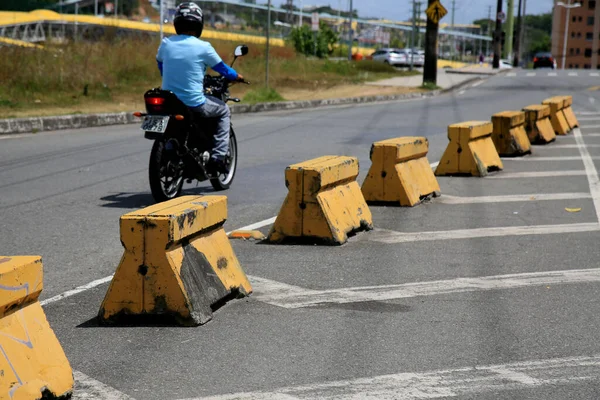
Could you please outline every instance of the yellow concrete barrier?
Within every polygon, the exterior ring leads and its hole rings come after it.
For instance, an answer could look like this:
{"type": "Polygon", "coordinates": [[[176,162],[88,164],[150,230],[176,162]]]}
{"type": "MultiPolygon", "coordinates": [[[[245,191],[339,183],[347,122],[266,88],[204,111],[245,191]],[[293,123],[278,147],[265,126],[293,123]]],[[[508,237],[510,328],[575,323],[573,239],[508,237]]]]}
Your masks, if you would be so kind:
{"type": "Polygon", "coordinates": [[[522,109],[525,113],[525,126],[526,132],[531,143],[542,144],[550,143],[556,139],[556,135],[550,121],[550,105],[530,105],[522,109]]]}
{"type": "Polygon", "coordinates": [[[491,137],[493,129],[492,123],[485,121],[470,121],[451,125],[448,128],[448,134],[449,144],[443,155],[435,172],[436,176],[447,175],[461,175],[486,176],[489,172],[502,170],[503,166],[491,137]]]}
{"type": "Polygon", "coordinates": [[[424,137],[402,137],[372,143],[371,152],[371,157],[372,164],[361,189],[367,202],[389,202],[398,203],[402,206],[413,206],[419,203],[426,197],[439,195],[440,188],[427,158],[428,148],[428,140],[424,137]]]}
{"type": "Polygon", "coordinates": [[[158,315],[171,315],[182,325],[197,325],[205,323],[212,319],[212,306],[234,296],[242,296],[251,293],[252,288],[240,265],[223,228],[227,215],[227,198],[223,196],[184,196],[123,215],[120,220],[121,241],[125,249],[123,256],[99,311],[99,320],[103,323],[115,322],[120,316],[145,314],[158,315]]]}
{"type": "Polygon", "coordinates": [[[518,111],[507,111],[495,114],[492,117],[493,128],[492,139],[497,150],[500,156],[521,156],[525,154],[531,153],[531,144],[524,128],[525,122],[525,116],[524,112],[518,111]]]}
{"type": "Polygon", "coordinates": [[[356,180],[359,172],[359,163],[357,158],[341,156],[325,156],[289,166],[285,172],[285,178],[288,194],[283,204],[267,239],[270,243],[279,243],[289,239],[309,238],[332,244],[342,244],[346,242],[349,234],[361,230],[372,230],[372,216],[356,180]]]}
{"type": "Polygon", "coordinates": [[[572,109],[572,96],[562,96],[564,100],[563,107],[563,113],[568,124],[571,130],[577,127],[579,127],[578,121],[572,109]]]}
{"type": "Polygon", "coordinates": [[[566,135],[570,132],[570,128],[568,123],[563,112],[564,104],[564,98],[561,96],[556,96],[544,100],[541,104],[550,105],[550,117],[551,123],[556,135],[566,135]]]}
{"type": "Polygon", "coordinates": [[[39,301],[39,296],[43,288],[43,269],[41,256],[0,256],[0,351],[0,399],[18,400],[48,398],[52,398],[69,395],[72,391],[74,382],[71,366],[59,342],[49,324],[39,301]]]}

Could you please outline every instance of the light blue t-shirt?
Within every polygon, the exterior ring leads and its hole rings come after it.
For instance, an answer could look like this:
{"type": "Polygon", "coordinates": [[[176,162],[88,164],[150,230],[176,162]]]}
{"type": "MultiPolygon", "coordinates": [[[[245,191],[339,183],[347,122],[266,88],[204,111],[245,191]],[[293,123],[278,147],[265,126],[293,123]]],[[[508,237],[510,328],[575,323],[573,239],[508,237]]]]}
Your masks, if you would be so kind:
{"type": "Polygon", "coordinates": [[[214,67],[223,61],[211,44],[192,36],[184,35],[175,35],[163,39],[157,54],[157,60],[162,66],[162,89],[174,92],[181,101],[189,107],[195,107],[205,103],[203,82],[207,67],[214,67]]]}

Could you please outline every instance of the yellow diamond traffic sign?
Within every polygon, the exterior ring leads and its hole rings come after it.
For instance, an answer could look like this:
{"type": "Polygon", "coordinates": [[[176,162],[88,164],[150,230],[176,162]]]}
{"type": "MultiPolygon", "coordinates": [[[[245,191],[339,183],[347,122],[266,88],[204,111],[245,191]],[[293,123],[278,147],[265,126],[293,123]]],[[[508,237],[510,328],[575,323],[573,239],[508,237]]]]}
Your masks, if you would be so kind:
{"type": "Polygon", "coordinates": [[[448,11],[446,10],[440,2],[436,0],[436,1],[427,8],[426,13],[430,20],[436,24],[446,15],[448,11]]]}

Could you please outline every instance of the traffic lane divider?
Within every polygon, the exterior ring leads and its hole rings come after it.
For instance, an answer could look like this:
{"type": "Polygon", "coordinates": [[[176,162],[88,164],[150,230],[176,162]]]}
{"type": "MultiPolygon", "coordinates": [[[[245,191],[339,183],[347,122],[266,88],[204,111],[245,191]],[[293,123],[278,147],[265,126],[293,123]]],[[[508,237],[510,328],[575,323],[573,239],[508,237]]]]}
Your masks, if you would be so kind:
{"type": "Polygon", "coordinates": [[[468,121],[460,123],[453,124],[448,127],[448,135],[449,143],[435,171],[435,176],[454,175],[466,175],[483,177],[487,175],[491,172],[498,171],[503,169],[503,164],[494,145],[491,137],[493,130],[493,126],[491,122],[485,121],[468,121]]]}
{"type": "Polygon", "coordinates": [[[564,104],[565,102],[563,97],[559,96],[548,98],[542,101],[542,104],[549,105],[550,107],[550,117],[551,123],[556,135],[567,135],[571,130],[563,112],[564,104]]]}
{"type": "Polygon", "coordinates": [[[356,180],[359,173],[359,163],[356,157],[336,156],[329,155],[288,166],[285,172],[285,182],[289,192],[271,229],[266,241],[270,243],[282,243],[286,241],[306,240],[339,245],[345,243],[350,235],[360,231],[373,229],[372,215],[356,180]]]}
{"type": "Polygon", "coordinates": [[[429,146],[427,138],[423,137],[400,137],[373,143],[370,154],[372,163],[361,189],[366,201],[370,203],[382,202],[391,203],[397,203],[402,206],[415,206],[425,199],[431,197],[436,197],[440,195],[440,188],[427,158],[429,146]]]}
{"type": "Polygon", "coordinates": [[[50,326],[38,298],[43,290],[43,265],[41,256],[0,256],[0,348],[2,352],[0,359],[0,398],[16,400],[37,399],[48,396],[67,396],[72,393],[74,382],[72,368],[54,332],[50,326]]]}
{"type": "Polygon", "coordinates": [[[577,127],[579,127],[579,124],[574,112],[573,113],[572,106],[572,96],[568,95],[567,96],[563,96],[564,99],[563,110],[562,110],[566,120],[571,130],[577,127]]]}
{"type": "Polygon", "coordinates": [[[492,139],[498,152],[499,156],[521,156],[531,153],[531,144],[529,139],[525,130],[525,113],[521,111],[505,111],[492,115],[493,128],[492,139]]]}
{"type": "Polygon", "coordinates": [[[171,315],[181,325],[194,326],[206,323],[212,319],[212,309],[236,296],[246,296],[252,292],[251,286],[233,250],[223,226],[227,218],[227,198],[223,196],[184,196],[123,215],[120,220],[121,239],[125,251],[102,304],[98,316],[101,323],[108,324],[128,319],[130,315],[171,315]]]}
{"type": "Polygon", "coordinates": [[[540,105],[534,104],[523,108],[525,115],[525,129],[531,144],[545,144],[550,143],[556,140],[556,135],[550,120],[550,105],[540,105]]]}

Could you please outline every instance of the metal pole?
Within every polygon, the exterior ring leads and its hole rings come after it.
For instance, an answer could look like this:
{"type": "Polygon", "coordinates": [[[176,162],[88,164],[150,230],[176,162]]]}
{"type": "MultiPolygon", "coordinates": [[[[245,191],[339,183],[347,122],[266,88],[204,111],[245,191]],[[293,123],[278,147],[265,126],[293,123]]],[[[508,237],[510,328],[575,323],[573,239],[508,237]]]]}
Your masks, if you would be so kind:
{"type": "Polygon", "coordinates": [[[508,0],[507,18],[506,25],[506,41],[505,46],[506,56],[509,60],[512,58],[513,48],[513,40],[514,18],[514,0],[508,0]]]}
{"type": "Polygon", "coordinates": [[[298,23],[298,27],[301,27],[303,22],[303,15],[302,17],[303,9],[303,2],[304,1],[300,0],[299,15],[298,23]]]}
{"type": "MultiPolygon", "coordinates": [[[[78,23],[79,22],[75,21],[74,32],[74,39],[76,42],[78,35],[78,23]]],[[[79,7],[79,3],[75,3],[75,14],[78,15],[79,7]]]]}
{"type": "Polygon", "coordinates": [[[513,64],[514,67],[518,67],[520,59],[520,52],[521,44],[520,42],[521,38],[522,20],[522,16],[521,12],[522,8],[522,0],[519,0],[518,6],[517,29],[516,39],[515,43],[516,43],[514,51],[514,55],[513,64]]]}
{"type": "Polygon", "coordinates": [[[568,35],[568,31],[570,12],[570,7],[571,0],[568,0],[567,6],[566,9],[566,21],[565,28],[563,45],[562,60],[562,64],[561,69],[565,70],[566,54],[568,35]]]}
{"type": "Polygon", "coordinates": [[[414,60],[414,50],[413,52],[414,46],[415,37],[416,19],[416,5],[415,0],[413,0],[413,10],[412,27],[410,43],[410,52],[411,50],[410,59],[410,65],[409,70],[411,71],[413,70],[414,60]]]}
{"type": "MultiPolygon", "coordinates": [[[[455,8],[455,0],[452,0],[452,4],[451,21],[451,30],[455,31],[454,30],[454,26],[455,8]]],[[[451,55],[452,59],[454,59],[454,57],[456,49],[456,36],[453,35],[451,39],[452,48],[451,55]]]]}
{"type": "Polygon", "coordinates": [[[349,22],[349,37],[348,56],[348,60],[350,61],[352,60],[352,56],[353,36],[353,30],[352,26],[353,12],[353,2],[354,1],[350,0],[350,4],[349,9],[350,9],[349,22]]]}
{"type": "Polygon", "coordinates": [[[163,8],[164,0],[160,0],[159,16],[160,20],[160,39],[162,43],[162,41],[164,36],[163,27],[163,8]]]}
{"type": "MultiPolygon", "coordinates": [[[[490,36],[491,22],[491,12],[492,6],[489,6],[488,11],[488,19],[487,30],[487,34],[488,38],[490,36]]],[[[486,41],[486,58],[489,54],[489,41],[486,41]]]]}
{"type": "Polygon", "coordinates": [[[95,16],[99,15],[98,14],[98,0],[95,0],[95,16]]]}
{"type": "Polygon", "coordinates": [[[501,36],[502,22],[500,18],[500,14],[502,11],[502,0],[498,0],[497,5],[497,9],[496,24],[494,38],[494,47],[493,68],[498,69],[500,65],[501,49],[501,36]]]}
{"type": "Polygon", "coordinates": [[[118,16],[118,0],[115,0],[115,8],[114,12],[115,18],[118,16]]]}
{"type": "Polygon", "coordinates": [[[271,0],[268,0],[267,24],[266,33],[266,63],[265,74],[266,88],[269,88],[269,56],[270,36],[271,14],[271,0]]]}

